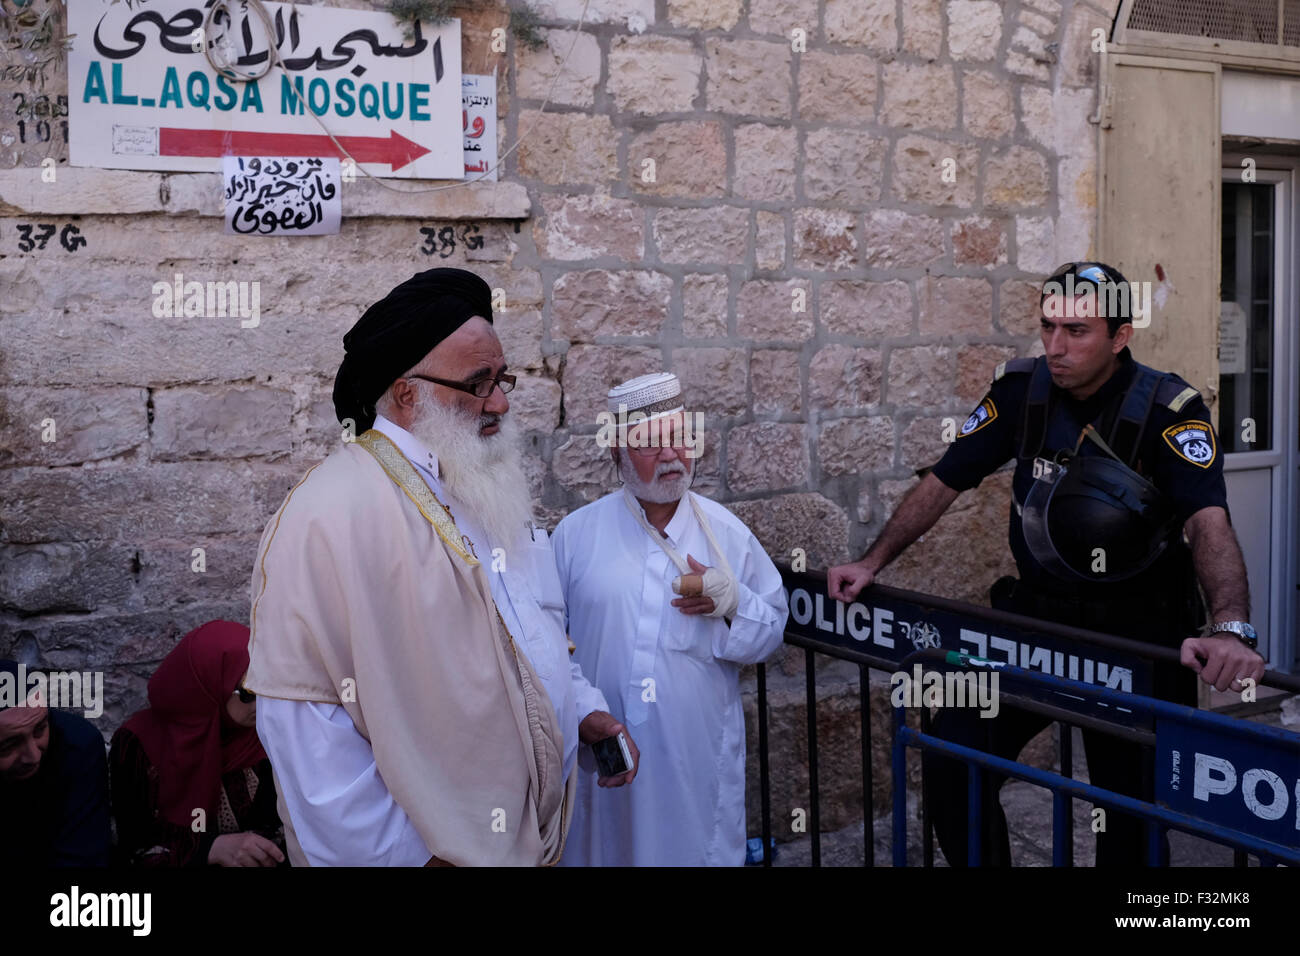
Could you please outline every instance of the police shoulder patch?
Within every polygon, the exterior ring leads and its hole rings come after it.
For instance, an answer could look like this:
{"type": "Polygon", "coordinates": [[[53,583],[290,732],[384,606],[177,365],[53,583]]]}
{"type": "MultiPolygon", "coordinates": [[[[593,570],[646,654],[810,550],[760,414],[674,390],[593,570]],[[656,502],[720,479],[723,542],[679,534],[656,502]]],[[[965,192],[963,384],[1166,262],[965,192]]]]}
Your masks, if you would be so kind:
{"type": "Polygon", "coordinates": [[[1214,462],[1217,456],[1217,449],[1213,430],[1207,422],[1192,420],[1178,423],[1164,430],[1162,434],[1169,447],[1181,458],[1202,468],[1209,468],[1214,462]]]}
{"type": "Polygon", "coordinates": [[[996,419],[998,414],[995,404],[990,396],[985,398],[962,425],[959,432],[959,437],[963,437],[978,431],[996,419]]]}

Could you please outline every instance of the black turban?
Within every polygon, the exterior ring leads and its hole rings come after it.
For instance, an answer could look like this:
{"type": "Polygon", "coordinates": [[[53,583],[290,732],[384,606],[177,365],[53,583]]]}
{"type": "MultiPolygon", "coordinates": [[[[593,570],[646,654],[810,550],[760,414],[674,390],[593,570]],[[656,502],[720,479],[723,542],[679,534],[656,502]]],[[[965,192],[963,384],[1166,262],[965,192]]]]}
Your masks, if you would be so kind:
{"type": "Polygon", "coordinates": [[[419,363],[436,345],[456,331],[466,321],[477,314],[492,323],[491,289],[482,278],[466,270],[439,267],[414,275],[370,307],[344,337],[345,357],[337,374],[332,398],[338,420],[354,419],[358,435],[373,426],[376,401],[401,374],[419,363]]]}

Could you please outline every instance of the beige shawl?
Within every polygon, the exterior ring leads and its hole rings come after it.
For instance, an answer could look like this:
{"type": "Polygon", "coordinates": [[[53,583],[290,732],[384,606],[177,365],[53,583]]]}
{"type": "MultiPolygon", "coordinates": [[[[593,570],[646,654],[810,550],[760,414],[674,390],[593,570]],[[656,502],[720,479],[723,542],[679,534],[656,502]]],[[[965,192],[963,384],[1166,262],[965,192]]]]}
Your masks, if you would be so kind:
{"type": "Polygon", "coordinates": [[[519,654],[495,607],[484,570],[465,544],[451,516],[391,441],[373,429],[329,456],[293,489],[264,531],[254,572],[248,688],[261,696],[341,704],[372,747],[380,776],[434,855],[455,865],[539,865],[558,861],[574,803],[562,773],[563,739],[553,707],[525,655],[519,654]]]}

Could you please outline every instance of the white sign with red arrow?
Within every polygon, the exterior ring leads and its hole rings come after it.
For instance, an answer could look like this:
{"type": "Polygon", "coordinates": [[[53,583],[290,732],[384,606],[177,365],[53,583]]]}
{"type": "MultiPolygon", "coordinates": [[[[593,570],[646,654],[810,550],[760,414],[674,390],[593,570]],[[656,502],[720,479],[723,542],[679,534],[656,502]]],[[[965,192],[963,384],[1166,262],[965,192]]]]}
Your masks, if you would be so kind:
{"type": "Polygon", "coordinates": [[[329,134],[363,169],[379,177],[464,179],[459,20],[432,26],[420,23],[410,38],[391,14],[265,2],[274,27],[271,36],[247,4],[230,3],[217,16],[205,40],[214,58],[244,75],[264,70],[273,44],[282,63],[255,82],[236,82],[213,70],[203,51],[206,5],[199,0],[150,0],[130,6],[97,0],[69,4],[69,31],[75,34],[69,58],[70,158],[72,165],[156,170],[221,171],[223,155],[346,158],[329,134]]]}

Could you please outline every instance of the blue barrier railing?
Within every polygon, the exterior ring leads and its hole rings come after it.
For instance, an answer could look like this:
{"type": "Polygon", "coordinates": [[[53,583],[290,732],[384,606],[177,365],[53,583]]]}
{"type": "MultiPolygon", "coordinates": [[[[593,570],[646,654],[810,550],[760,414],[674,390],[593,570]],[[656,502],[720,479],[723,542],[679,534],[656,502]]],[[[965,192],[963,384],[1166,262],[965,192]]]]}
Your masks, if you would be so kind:
{"type": "MultiPolygon", "coordinates": [[[[830,657],[857,665],[858,677],[863,863],[874,866],[875,820],[871,752],[873,730],[869,704],[870,670],[894,674],[915,650],[936,649],[1004,660],[1013,664],[1145,696],[1151,693],[1155,665],[1180,666],[1178,649],[1040,620],[999,610],[876,584],[864,590],[854,602],[840,603],[828,595],[825,571],[801,571],[779,564],[790,606],[784,642],[803,651],[808,785],[808,830],[813,867],[821,864],[820,770],[817,722],[816,661],[830,657]]],[[[1074,766],[1071,728],[1098,730],[1154,750],[1157,742],[1149,719],[1125,705],[1111,706],[1074,693],[1043,703],[1035,700],[1030,708],[1056,722],[1059,766],[1068,777],[1074,766]]],[[[768,675],[764,664],[756,667],[760,838],[755,840],[755,861],[771,866],[774,854],[761,850],[774,844],[768,726],[768,675]]],[[[1269,670],[1257,685],[1300,695],[1300,676],[1269,670]]],[[[924,795],[921,804],[923,859],[928,867],[933,861],[933,839],[924,795]]],[[[1073,858],[1073,845],[1067,840],[1063,849],[1067,866],[1073,858]]],[[[928,730],[929,709],[921,709],[921,732],[928,730]]],[[[1249,865],[1246,852],[1236,851],[1236,866],[1249,865]]],[[[845,767],[832,767],[842,785],[845,767]]],[[[890,732],[877,721],[876,732],[882,736],[890,732]]],[[[1056,796],[1069,810],[1069,794],[1056,796]]]]}
{"type": "Polygon", "coordinates": [[[982,857],[983,773],[992,772],[1049,789],[1053,796],[1053,866],[1068,866],[1072,836],[1070,810],[1072,797],[1137,817],[1147,823],[1147,860],[1159,866],[1164,832],[1176,829],[1259,857],[1262,865],[1300,864],[1300,736],[1282,729],[1234,719],[1188,707],[952,652],[928,650],[909,655],[904,664],[930,665],[933,670],[996,673],[999,690],[1051,706],[1052,698],[1084,699],[1119,711],[1148,717],[1155,723],[1155,802],[1147,802],[961,745],[907,726],[904,713],[910,705],[906,698],[894,705],[893,782],[893,865],[907,866],[906,748],[932,751],[965,763],[968,771],[968,865],[978,865],[982,857]],[[1227,798],[1239,790],[1241,807],[1227,798]],[[1250,767],[1239,775],[1238,766],[1250,767]],[[1261,791],[1272,799],[1260,800],[1261,791]]]}

